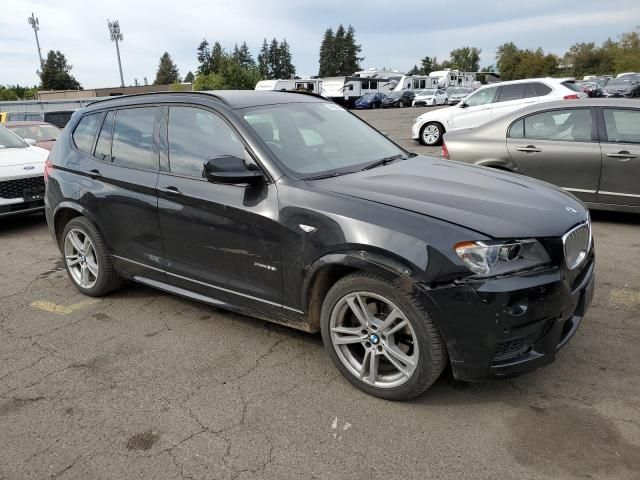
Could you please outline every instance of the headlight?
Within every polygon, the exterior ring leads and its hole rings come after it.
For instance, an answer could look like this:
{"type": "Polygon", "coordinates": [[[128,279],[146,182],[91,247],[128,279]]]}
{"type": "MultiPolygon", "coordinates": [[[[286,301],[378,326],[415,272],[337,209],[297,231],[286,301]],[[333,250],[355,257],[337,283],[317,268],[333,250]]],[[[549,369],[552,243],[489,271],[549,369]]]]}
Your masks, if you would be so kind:
{"type": "Polygon", "coordinates": [[[501,241],[474,241],[462,242],[455,245],[454,250],[470,270],[479,276],[483,277],[500,275],[549,263],[551,259],[544,247],[536,239],[526,239],[507,242],[501,241]]]}

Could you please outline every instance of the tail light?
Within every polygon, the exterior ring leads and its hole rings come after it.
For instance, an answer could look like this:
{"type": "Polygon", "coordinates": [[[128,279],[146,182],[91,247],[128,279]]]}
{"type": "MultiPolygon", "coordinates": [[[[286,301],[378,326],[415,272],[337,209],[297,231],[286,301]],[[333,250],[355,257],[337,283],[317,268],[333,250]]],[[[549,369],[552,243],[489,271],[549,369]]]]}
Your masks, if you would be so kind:
{"type": "Polygon", "coordinates": [[[48,156],[47,158],[44,165],[44,182],[47,183],[50,173],[53,168],[53,165],[48,156]]]}
{"type": "Polygon", "coordinates": [[[443,140],[442,148],[442,152],[441,154],[442,158],[446,159],[450,159],[448,149],[446,145],[443,140]]]}
{"type": "Polygon", "coordinates": [[[564,96],[564,100],[570,100],[579,99],[579,96],[576,94],[569,94],[571,95],[566,95],[564,96]]]}

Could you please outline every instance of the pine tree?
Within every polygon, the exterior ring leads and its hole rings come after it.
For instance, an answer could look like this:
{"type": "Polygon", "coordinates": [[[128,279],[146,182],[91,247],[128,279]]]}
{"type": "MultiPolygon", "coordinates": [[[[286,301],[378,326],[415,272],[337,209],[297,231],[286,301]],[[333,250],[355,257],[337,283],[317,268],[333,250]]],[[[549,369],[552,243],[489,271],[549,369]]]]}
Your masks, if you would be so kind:
{"type": "Polygon", "coordinates": [[[199,63],[197,70],[197,75],[207,74],[211,73],[211,52],[209,47],[209,43],[204,38],[197,49],[197,59],[199,63]]]}
{"type": "Polygon", "coordinates": [[[194,80],[194,75],[190,70],[185,76],[183,81],[186,83],[192,83],[194,80]]]}
{"type": "Polygon", "coordinates": [[[154,83],[156,85],[165,85],[175,83],[181,82],[178,69],[168,52],[164,52],[159,61],[159,65],[154,83]]]}
{"type": "Polygon", "coordinates": [[[361,45],[355,43],[355,29],[349,24],[344,40],[343,64],[342,67],[343,75],[351,75],[361,69],[360,62],[364,59],[358,56],[361,51],[361,45]]]}
{"type": "Polygon", "coordinates": [[[219,42],[217,40],[211,49],[211,53],[210,68],[211,73],[219,73],[223,66],[224,60],[225,62],[226,53],[219,42]]]}
{"type": "Polygon", "coordinates": [[[292,63],[292,58],[289,45],[285,38],[283,40],[278,49],[278,63],[280,70],[280,75],[278,78],[286,79],[293,78],[295,74],[295,68],[292,63]]]}
{"type": "Polygon", "coordinates": [[[61,90],[82,89],[80,83],[70,74],[72,66],[68,64],[64,55],[59,51],[54,51],[49,51],[45,62],[40,73],[41,87],[44,90],[61,90]]]}
{"type": "Polygon", "coordinates": [[[280,61],[280,53],[279,42],[274,37],[269,45],[268,56],[268,63],[271,74],[271,79],[282,79],[280,61]]]}
{"type": "Polygon", "coordinates": [[[347,75],[344,70],[344,66],[346,62],[345,50],[345,36],[346,32],[342,24],[340,24],[337,29],[335,35],[334,41],[335,75],[340,76],[347,75]]]}
{"type": "Polygon", "coordinates": [[[255,67],[256,63],[251,54],[246,42],[243,42],[239,50],[238,58],[238,62],[242,67],[246,68],[255,67]]]}
{"type": "Polygon", "coordinates": [[[269,46],[267,42],[266,38],[264,38],[263,43],[258,56],[258,70],[262,79],[274,79],[269,67],[269,46]]]}
{"type": "Polygon", "coordinates": [[[325,32],[320,48],[319,59],[319,77],[328,77],[335,76],[337,73],[335,58],[335,48],[334,43],[335,37],[332,29],[328,28],[325,32]]]}

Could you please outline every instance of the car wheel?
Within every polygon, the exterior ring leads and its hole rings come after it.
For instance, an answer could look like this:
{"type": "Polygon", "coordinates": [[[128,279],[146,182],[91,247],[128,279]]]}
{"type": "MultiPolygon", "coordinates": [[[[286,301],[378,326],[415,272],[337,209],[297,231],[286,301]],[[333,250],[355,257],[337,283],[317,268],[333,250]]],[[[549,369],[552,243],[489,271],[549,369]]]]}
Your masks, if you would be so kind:
{"type": "Polygon", "coordinates": [[[102,237],[95,226],[87,219],[83,217],[76,217],[67,224],[62,234],[61,247],[67,272],[74,285],[83,293],[90,296],[103,296],[121,287],[122,279],[115,269],[111,257],[106,248],[102,237]]]}
{"type": "Polygon", "coordinates": [[[434,122],[430,122],[425,124],[422,128],[420,132],[420,142],[424,145],[431,146],[435,146],[441,144],[444,131],[443,127],[438,123],[434,122]]]}
{"type": "Polygon", "coordinates": [[[321,317],[321,327],[323,342],[338,370],[355,386],[369,394],[390,400],[406,400],[420,395],[433,384],[443,371],[447,362],[447,356],[444,343],[437,328],[417,298],[381,277],[366,273],[353,273],[339,280],[329,291],[323,303],[321,317]]]}
{"type": "Polygon", "coordinates": [[[398,107],[400,108],[404,108],[404,103],[405,102],[401,101],[398,103],[398,107]]]}

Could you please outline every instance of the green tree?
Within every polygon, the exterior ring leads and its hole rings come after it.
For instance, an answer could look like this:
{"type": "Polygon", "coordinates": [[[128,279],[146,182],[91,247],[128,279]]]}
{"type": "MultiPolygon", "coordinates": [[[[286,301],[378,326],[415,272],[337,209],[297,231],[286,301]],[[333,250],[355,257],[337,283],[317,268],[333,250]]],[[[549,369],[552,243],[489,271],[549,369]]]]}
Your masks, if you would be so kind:
{"type": "Polygon", "coordinates": [[[418,65],[414,65],[407,73],[407,75],[417,75],[421,74],[421,70],[416,66],[418,65]]]}
{"type": "Polygon", "coordinates": [[[178,69],[168,52],[164,52],[160,59],[159,64],[154,83],[156,85],[165,85],[170,84],[177,83],[181,82],[178,69]]]}
{"type": "Polygon", "coordinates": [[[294,65],[292,63],[292,56],[290,52],[290,48],[288,43],[285,38],[280,44],[278,48],[278,60],[277,64],[279,68],[278,74],[277,78],[281,78],[286,79],[294,77],[296,72],[294,65]]]}
{"type": "Polygon", "coordinates": [[[436,57],[432,57],[426,56],[421,61],[421,74],[427,75],[430,73],[441,69],[436,57]]]}
{"type": "Polygon", "coordinates": [[[346,75],[351,75],[361,69],[360,63],[364,58],[359,56],[361,49],[361,45],[357,44],[355,38],[355,30],[353,26],[349,24],[344,38],[342,60],[341,71],[346,75]]]}
{"type": "Polygon", "coordinates": [[[18,100],[19,98],[15,90],[9,87],[6,87],[2,85],[0,85],[0,100],[5,101],[11,101],[18,100]]]}
{"type": "Polygon", "coordinates": [[[263,43],[258,56],[258,70],[262,79],[273,79],[273,73],[270,67],[269,54],[269,45],[265,37],[263,43]]]}
{"type": "Polygon", "coordinates": [[[616,51],[614,62],[616,73],[621,73],[631,71],[640,71],[640,38],[638,30],[622,34],[621,39],[618,43],[618,47],[616,51]]]}
{"type": "Polygon", "coordinates": [[[208,41],[204,38],[197,49],[197,59],[199,63],[197,70],[197,75],[206,75],[211,73],[211,52],[208,41]]]}
{"type": "Polygon", "coordinates": [[[194,80],[194,74],[190,71],[185,75],[184,80],[184,82],[187,83],[192,83],[194,80]]]}
{"type": "Polygon", "coordinates": [[[269,45],[267,60],[272,79],[277,79],[282,78],[280,74],[281,73],[280,64],[280,53],[279,42],[273,37],[269,45]]]}
{"type": "Polygon", "coordinates": [[[59,51],[50,50],[47,55],[47,58],[40,72],[41,88],[45,90],[63,90],[82,89],[80,83],[75,79],[71,73],[72,66],[68,64],[64,55],[59,51]]]}
{"type": "Polygon", "coordinates": [[[242,68],[248,68],[255,67],[256,63],[252,56],[246,43],[244,41],[240,47],[235,45],[233,50],[232,57],[242,68]]]}
{"type": "Polygon", "coordinates": [[[217,40],[213,45],[211,49],[210,66],[210,71],[213,73],[218,73],[222,70],[222,65],[226,56],[226,53],[219,42],[217,40]]]}
{"type": "Polygon", "coordinates": [[[218,90],[225,89],[226,85],[224,79],[221,75],[212,73],[202,74],[197,75],[192,85],[194,91],[213,90],[218,90]]]}
{"type": "Polygon", "coordinates": [[[452,68],[467,72],[477,72],[479,69],[479,62],[481,50],[475,47],[464,47],[455,49],[450,52],[450,58],[451,68],[452,68]]]}
{"type": "Polygon", "coordinates": [[[319,57],[319,77],[328,77],[335,76],[337,71],[337,64],[335,56],[335,37],[332,29],[328,28],[325,32],[320,48],[319,57]]]}
{"type": "Polygon", "coordinates": [[[498,47],[496,57],[497,62],[496,63],[502,80],[511,80],[516,78],[516,71],[520,62],[522,53],[520,49],[512,42],[508,42],[498,47]]]}

